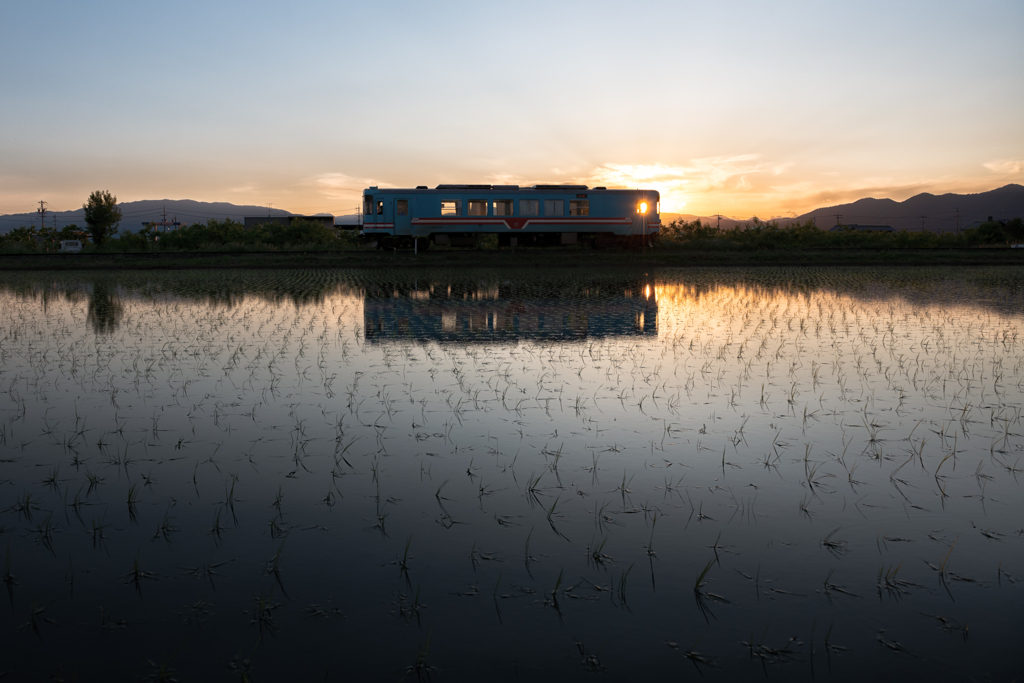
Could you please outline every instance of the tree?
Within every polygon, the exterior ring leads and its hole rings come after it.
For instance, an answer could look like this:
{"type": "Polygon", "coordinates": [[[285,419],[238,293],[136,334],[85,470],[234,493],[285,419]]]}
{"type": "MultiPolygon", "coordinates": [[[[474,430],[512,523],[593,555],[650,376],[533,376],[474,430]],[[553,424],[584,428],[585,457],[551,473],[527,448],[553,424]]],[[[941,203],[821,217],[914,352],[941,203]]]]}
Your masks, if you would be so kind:
{"type": "Polygon", "coordinates": [[[1019,216],[1007,222],[1005,230],[1014,241],[1016,243],[1024,242],[1024,222],[1019,216]]]}
{"type": "Polygon", "coordinates": [[[116,230],[122,218],[122,214],[117,205],[116,197],[108,191],[96,191],[91,193],[87,202],[83,207],[85,214],[85,221],[92,236],[92,240],[97,246],[101,245],[108,235],[112,235],[116,230]]]}

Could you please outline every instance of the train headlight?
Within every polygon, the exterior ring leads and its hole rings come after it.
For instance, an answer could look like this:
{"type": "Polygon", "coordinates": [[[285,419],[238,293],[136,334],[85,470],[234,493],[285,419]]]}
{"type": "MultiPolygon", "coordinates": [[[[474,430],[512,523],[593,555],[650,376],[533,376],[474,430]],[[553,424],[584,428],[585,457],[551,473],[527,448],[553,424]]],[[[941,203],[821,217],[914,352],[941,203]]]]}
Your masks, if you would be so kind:
{"type": "Polygon", "coordinates": [[[648,209],[648,206],[646,202],[642,202],[638,204],[638,213],[642,214],[646,214],[648,209]]]}

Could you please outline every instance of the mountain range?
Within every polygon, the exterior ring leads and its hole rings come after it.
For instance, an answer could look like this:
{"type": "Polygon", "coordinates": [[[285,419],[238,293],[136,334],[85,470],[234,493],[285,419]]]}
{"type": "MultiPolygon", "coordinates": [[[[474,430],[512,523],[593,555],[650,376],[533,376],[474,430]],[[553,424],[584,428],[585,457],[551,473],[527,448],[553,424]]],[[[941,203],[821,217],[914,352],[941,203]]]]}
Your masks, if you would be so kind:
{"type": "MultiPolygon", "coordinates": [[[[166,210],[167,221],[177,221],[183,224],[203,223],[212,218],[221,220],[228,218],[242,223],[244,216],[287,216],[296,214],[283,210],[251,205],[237,205],[225,202],[203,202],[191,200],[146,200],[118,203],[122,214],[121,229],[136,231],[141,228],[143,223],[161,221],[166,210]]],[[[0,235],[20,226],[40,226],[39,212],[0,215],[0,235]]],[[[47,227],[52,227],[55,219],[58,229],[73,223],[85,228],[84,210],[80,208],[72,211],[47,211],[45,221],[47,227]]]]}
{"type": "MultiPolygon", "coordinates": [[[[836,224],[887,225],[899,230],[947,232],[974,226],[992,217],[999,220],[1024,216],[1024,185],[1010,184],[1000,188],[976,194],[919,194],[900,202],[891,199],[863,198],[851,203],[819,208],[797,217],[774,218],[781,225],[814,220],[819,227],[826,229],[836,224]]],[[[202,202],[190,200],[144,200],[121,203],[122,229],[138,230],[144,222],[160,221],[166,209],[167,219],[187,224],[227,218],[241,222],[245,216],[286,216],[295,214],[281,209],[217,202],[202,202]]],[[[664,224],[678,218],[687,221],[699,219],[708,224],[730,228],[750,221],[726,217],[666,213],[661,215],[664,224]]],[[[20,226],[40,225],[38,212],[0,215],[0,235],[20,226]]],[[[74,223],[84,227],[83,209],[68,211],[47,211],[46,226],[52,226],[55,220],[58,228],[74,223]]],[[[357,216],[337,216],[335,224],[350,224],[357,221],[357,216]]]]}
{"type": "MultiPolygon", "coordinates": [[[[976,226],[992,217],[997,220],[1024,217],[1024,185],[1010,184],[990,191],[973,194],[941,194],[921,193],[900,202],[891,199],[863,198],[851,203],[819,208],[796,217],[777,217],[772,219],[782,226],[813,220],[819,227],[827,229],[837,224],[887,225],[897,230],[949,232],[976,226]]],[[[749,223],[749,220],[712,216],[700,216],[688,214],[662,214],[663,223],[678,218],[687,221],[698,219],[707,224],[728,228],[749,223]]]]}

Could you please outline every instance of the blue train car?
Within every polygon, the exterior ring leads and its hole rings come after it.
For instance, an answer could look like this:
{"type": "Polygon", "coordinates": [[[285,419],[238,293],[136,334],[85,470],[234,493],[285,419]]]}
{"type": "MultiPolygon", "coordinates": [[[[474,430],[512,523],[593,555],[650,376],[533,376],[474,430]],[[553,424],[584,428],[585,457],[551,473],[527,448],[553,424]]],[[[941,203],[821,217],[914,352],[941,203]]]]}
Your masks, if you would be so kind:
{"type": "Polygon", "coordinates": [[[440,185],[432,189],[422,186],[412,189],[370,187],[364,191],[362,235],[365,240],[385,249],[418,247],[422,249],[430,245],[475,246],[480,235],[497,234],[500,246],[531,246],[564,245],[588,242],[596,247],[617,246],[638,246],[655,241],[660,233],[660,197],[657,191],[590,188],[584,185],[538,185],[527,187],[512,185],[440,185]]]}

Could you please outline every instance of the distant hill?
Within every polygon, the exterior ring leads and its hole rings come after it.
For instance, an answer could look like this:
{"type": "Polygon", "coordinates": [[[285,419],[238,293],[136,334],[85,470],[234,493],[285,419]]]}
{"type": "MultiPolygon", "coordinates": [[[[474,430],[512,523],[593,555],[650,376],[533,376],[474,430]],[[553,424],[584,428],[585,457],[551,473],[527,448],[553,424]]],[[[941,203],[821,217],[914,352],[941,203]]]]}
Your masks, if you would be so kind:
{"type": "Polygon", "coordinates": [[[742,225],[750,222],[750,220],[736,219],[725,216],[718,217],[716,216],[702,216],[690,214],[661,213],[661,222],[666,225],[671,222],[678,219],[687,222],[691,222],[699,219],[703,224],[726,229],[731,229],[738,225],[742,225]]]}
{"type": "MultiPolygon", "coordinates": [[[[797,217],[778,217],[763,220],[775,220],[782,226],[793,223],[802,223],[813,219],[820,228],[827,229],[835,225],[839,213],[843,224],[888,225],[898,230],[920,231],[923,225],[925,230],[936,232],[951,232],[957,229],[957,210],[959,210],[959,225],[961,229],[986,221],[990,216],[997,220],[1024,217],[1024,186],[1012,184],[993,190],[975,194],[949,194],[937,195],[923,193],[900,202],[889,199],[864,198],[848,204],[819,208],[797,217]]],[[[663,224],[679,218],[688,222],[697,219],[708,225],[719,225],[719,219],[715,216],[663,213],[662,218],[663,224]]],[[[720,222],[723,229],[750,223],[749,219],[736,219],[722,216],[720,222]]]]}
{"type": "MultiPolygon", "coordinates": [[[[246,216],[286,216],[295,214],[284,210],[250,205],[237,205],[225,202],[202,202],[191,200],[143,200],[118,204],[123,216],[120,228],[135,231],[139,230],[144,222],[157,221],[161,220],[165,207],[168,220],[177,220],[183,224],[204,223],[211,218],[220,219],[228,218],[240,222],[246,216]]],[[[0,235],[20,226],[39,226],[39,217],[36,212],[20,214],[12,214],[0,216],[0,235]]],[[[55,216],[58,228],[74,223],[84,228],[84,213],[82,209],[68,211],[48,211],[46,215],[46,226],[52,226],[55,216]]]]}
{"type": "Polygon", "coordinates": [[[829,207],[820,208],[785,222],[802,222],[813,218],[819,227],[828,228],[836,224],[836,215],[840,213],[842,224],[875,224],[888,225],[898,230],[945,232],[955,231],[957,227],[957,211],[959,211],[959,225],[961,229],[973,224],[986,221],[990,216],[996,219],[1010,219],[1024,216],[1024,185],[1011,184],[994,190],[975,194],[951,194],[935,195],[928,193],[919,194],[901,202],[888,199],[864,198],[851,203],[829,207]]]}

